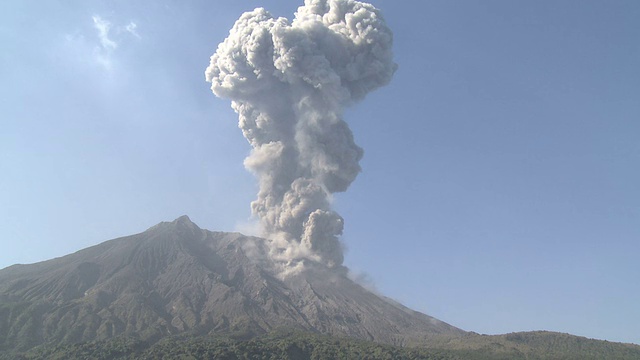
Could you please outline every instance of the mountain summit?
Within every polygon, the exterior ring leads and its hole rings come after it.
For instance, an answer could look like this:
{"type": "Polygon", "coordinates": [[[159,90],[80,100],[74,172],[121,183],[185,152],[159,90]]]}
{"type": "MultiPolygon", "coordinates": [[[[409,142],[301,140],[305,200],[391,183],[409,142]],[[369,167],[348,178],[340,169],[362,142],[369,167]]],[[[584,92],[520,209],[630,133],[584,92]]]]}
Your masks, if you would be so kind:
{"type": "Polygon", "coordinates": [[[291,328],[332,335],[340,335],[393,344],[419,343],[437,335],[464,335],[464,331],[371,292],[348,278],[344,269],[334,269],[308,260],[302,269],[286,276],[282,275],[283,265],[275,262],[268,255],[269,248],[267,240],[235,233],[215,232],[201,229],[185,215],[171,222],[163,222],[139,234],[111,240],[60,258],[29,265],[16,265],[0,270],[0,350],[25,350],[44,343],[72,343],[108,339],[122,335],[154,341],[168,335],[184,333],[205,334],[231,332],[264,333],[277,328],[291,328]]]}

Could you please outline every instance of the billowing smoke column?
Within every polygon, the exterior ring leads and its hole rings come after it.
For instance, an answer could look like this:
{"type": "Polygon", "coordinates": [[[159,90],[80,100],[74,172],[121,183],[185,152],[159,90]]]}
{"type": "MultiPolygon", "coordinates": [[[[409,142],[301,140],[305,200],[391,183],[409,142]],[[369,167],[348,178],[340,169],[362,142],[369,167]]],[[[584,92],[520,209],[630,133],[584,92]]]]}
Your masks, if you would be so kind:
{"type": "Polygon", "coordinates": [[[343,231],[343,220],[330,206],[332,193],[345,191],[360,171],[359,161],[364,151],[354,143],[352,132],[342,118],[343,107],[363,98],[369,92],[389,82],[397,66],[392,59],[392,35],[378,10],[369,4],[351,0],[307,0],[298,10],[292,23],[284,18],[275,18],[262,8],[243,14],[213,56],[205,74],[215,95],[231,99],[233,108],[239,115],[239,126],[253,148],[244,165],[258,177],[260,189],[256,200],[251,203],[253,213],[258,215],[265,234],[275,241],[278,256],[285,259],[311,258],[332,266],[339,266],[344,259],[338,237],[343,231]]]}

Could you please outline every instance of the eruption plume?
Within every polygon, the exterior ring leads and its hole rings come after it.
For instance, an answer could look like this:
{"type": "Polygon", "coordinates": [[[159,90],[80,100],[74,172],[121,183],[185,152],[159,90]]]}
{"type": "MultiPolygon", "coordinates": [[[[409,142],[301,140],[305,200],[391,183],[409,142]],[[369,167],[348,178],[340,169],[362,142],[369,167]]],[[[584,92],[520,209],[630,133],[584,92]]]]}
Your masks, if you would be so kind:
{"type": "Polygon", "coordinates": [[[343,218],[331,209],[332,193],[345,191],[360,171],[359,161],[364,151],[354,143],[353,134],[342,118],[343,109],[375,89],[388,83],[397,67],[392,58],[392,33],[386,25],[378,9],[369,4],[353,0],[305,0],[304,6],[299,7],[292,22],[284,18],[275,18],[262,7],[243,14],[212,57],[205,74],[215,95],[232,100],[232,106],[239,116],[239,126],[252,147],[251,153],[245,160],[245,167],[258,176],[260,189],[257,198],[251,205],[253,213],[259,217],[265,235],[274,240],[278,255],[285,259],[311,258],[331,266],[342,265],[343,255],[339,239],[343,229],[343,218]]]}

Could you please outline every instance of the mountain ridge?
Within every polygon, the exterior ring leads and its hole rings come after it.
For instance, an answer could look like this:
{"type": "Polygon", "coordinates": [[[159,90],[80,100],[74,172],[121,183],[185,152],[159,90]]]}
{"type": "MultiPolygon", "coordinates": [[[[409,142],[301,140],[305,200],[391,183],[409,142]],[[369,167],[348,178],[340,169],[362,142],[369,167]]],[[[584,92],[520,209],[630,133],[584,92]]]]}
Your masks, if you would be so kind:
{"type": "Polygon", "coordinates": [[[320,263],[305,261],[304,270],[285,277],[281,276],[282,265],[270,258],[267,240],[235,233],[215,232],[201,229],[184,215],[171,222],[162,222],[138,234],[113,239],[62,257],[29,265],[14,265],[0,270],[0,350],[26,350],[45,343],[75,343],[109,339],[122,335],[154,341],[166,336],[187,333],[202,335],[238,331],[259,334],[282,327],[333,335],[338,335],[397,345],[415,344],[437,336],[460,336],[467,332],[372,293],[347,277],[345,268],[332,269],[320,263]]]}

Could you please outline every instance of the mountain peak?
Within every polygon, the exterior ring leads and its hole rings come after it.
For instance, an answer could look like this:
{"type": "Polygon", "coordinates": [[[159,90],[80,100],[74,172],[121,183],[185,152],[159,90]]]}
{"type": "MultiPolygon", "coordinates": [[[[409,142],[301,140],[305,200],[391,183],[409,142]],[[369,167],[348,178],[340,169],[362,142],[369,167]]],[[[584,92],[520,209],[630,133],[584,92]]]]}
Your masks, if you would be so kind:
{"type": "Polygon", "coordinates": [[[173,228],[171,229],[185,228],[198,231],[203,231],[198,225],[191,221],[191,219],[187,215],[183,215],[170,222],[164,221],[159,223],[146,230],[148,231],[162,229],[173,228]]]}
{"type": "Polygon", "coordinates": [[[172,224],[181,225],[197,226],[196,224],[192,222],[190,218],[186,215],[182,215],[171,222],[172,224]]]}

